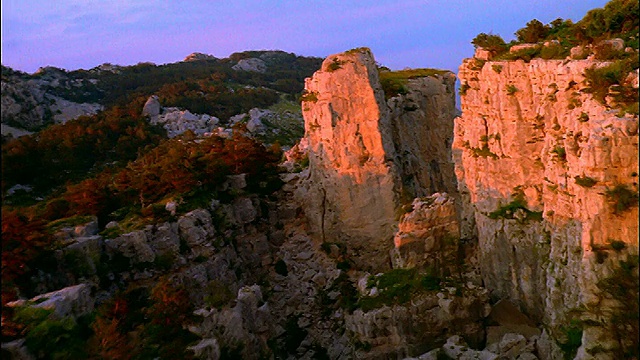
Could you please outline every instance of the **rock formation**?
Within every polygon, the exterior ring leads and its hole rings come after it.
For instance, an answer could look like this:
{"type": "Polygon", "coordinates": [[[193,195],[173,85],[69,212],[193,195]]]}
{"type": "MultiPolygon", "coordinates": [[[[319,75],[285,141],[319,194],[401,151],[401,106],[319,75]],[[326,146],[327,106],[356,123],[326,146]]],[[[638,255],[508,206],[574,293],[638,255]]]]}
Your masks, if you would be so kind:
{"type": "Polygon", "coordinates": [[[344,53],[330,56],[322,63],[322,68],[306,81],[303,110],[310,168],[307,185],[308,193],[304,195],[305,210],[314,232],[324,241],[345,243],[351,256],[359,267],[381,270],[389,267],[388,253],[392,246],[402,205],[409,204],[416,195],[430,195],[433,190],[447,191],[443,178],[452,181],[453,175],[442,175],[450,164],[441,166],[439,162],[447,162],[447,146],[450,136],[436,134],[449,126],[455,110],[452,90],[453,76],[414,79],[407,82],[408,93],[386,101],[375,60],[368,49],[355,49],[344,53]],[[424,158],[419,156],[437,146],[438,150],[424,158]],[[423,136],[435,142],[426,145],[423,136]],[[434,154],[442,155],[441,160],[434,160],[434,154]],[[414,151],[418,154],[407,154],[414,151]]]}
{"type": "Polygon", "coordinates": [[[536,320],[549,326],[554,337],[563,337],[561,329],[574,321],[583,321],[582,348],[578,351],[579,358],[588,358],[596,346],[606,354],[618,345],[608,327],[620,304],[598,287],[614,274],[620,265],[638,254],[638,210],[637,206],[638,146],[638,117],[611,110],[597,101],[586,90],[585,69],[608,64],[589,60],[565,60],[497,61],[480,62],[476,59],[466,59],[461,67],[459,75],[462,85],[462,116],[456,119],[453,150],[460,193],[468,206],[463,209],[463,234],[477,232],[480,264],[485,286],[491,290],[494,298],[509,298],[536,320]]]}
{"type": "Polygon", "coordinates": [[[39,69],[37,73],[38,77],[26,78],[26,74],[8,70],[5,76],[3,71],[1,105],[2,111],[1,118],[3,126],[2,134],[14,134],[18,136],[25,134],[11,128],[31,130],[38,130],[44,126],[54,123],[62,123],[83,115],[92,115],[103,109],[101,105],[94,103],[79,103],[67,100],[57,95],[86,85],[92,81],[88,79],[72,79],[61,69],[48,67],[39,69]]]}

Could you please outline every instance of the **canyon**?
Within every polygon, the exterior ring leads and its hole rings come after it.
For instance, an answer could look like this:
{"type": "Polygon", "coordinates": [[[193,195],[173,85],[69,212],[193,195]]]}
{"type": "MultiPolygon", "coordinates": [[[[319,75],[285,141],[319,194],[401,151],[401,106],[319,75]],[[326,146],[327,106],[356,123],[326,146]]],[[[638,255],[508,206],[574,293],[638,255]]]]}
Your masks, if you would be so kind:
{"type": "MultiPolygon", "coordinates": [[[[176,219],[117,236],[100,235],[97,219],[55,233],[64,246],[55,253],[63,271],[39,275],[39,297],[8,304],[55,309],[59,317],[89,314],[96,304],[113,295],[114,288],[149,287],[162,275],[187,289],[197,319],[184,326],[197,338],[188,349],[197,358],[372,359],[616,359],[622,350],[635,346],[627,319],[637,310],[637,299],[622,297],[617,284],[637,283],[638,235],[638,116],[615,109],[612,98],[603,104],[590,93],[585,70],[611,64],[594,58],[555,60],[494,60],[481,49],[459,67],[461,114],[455,108],[455,74],[447,71],[390,71],[379,68],[369,48],[359,48],[326,57],[319,70],[306,80],[301,103],[305,134],[301,141],[285,153],[288,170],[279,175],[285,185],[270,197],[250,193],[244,175],[228,176],[221,188],[230,190],[230,199],[213,201],[176,219]]],[[[2,346],[16,358],[30,358],[19,340],[2,346]]],[[[156,96],[144,106],[152,121],[157,121],[162,112],[156,96]]],[[[245,60],[241,71],[263,71],[260,62],[245,60]]],[[[628,86],[638,90],[637,71],[629,76],[628,86]]],[[[200,117],[202,133],[211,131],[210,124],[200,117]]],[[[167,202],[167,212],[182,205],[167,202]]]]}

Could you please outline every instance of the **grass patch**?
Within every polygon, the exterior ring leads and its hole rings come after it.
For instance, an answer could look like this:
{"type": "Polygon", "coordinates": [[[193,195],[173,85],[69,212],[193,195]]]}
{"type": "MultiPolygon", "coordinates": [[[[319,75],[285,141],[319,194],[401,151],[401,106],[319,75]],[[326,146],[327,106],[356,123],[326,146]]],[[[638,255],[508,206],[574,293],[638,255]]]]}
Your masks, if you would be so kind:
{"type": "Polygon", "coordinates": [[[397,71],[380,71],[379,74],[380,80],[386,99],[399,95],[405,95],[408,91],[406,85],[409,79],[428,77],[450,73],[448,70],[444,70],[425,68],[419,69],[412,69],[397,71]]]}
{"type": "Polygon", "coordinates": [[[369,311],[387,305],[402,304],[408,302],[412,296],[419,292],[439,290],[441,280],[437,277],[427,274],[420,273],[417,269],[395,269],[378,276],[371,276],[368,281],[368,288],[376,287],[379,291],[377,296],[373,297],[361,297],[358,302],[358,306],[364,311],[369,311]]]}
{"type": "Polygon", "coordinates": [[[525,215],[524,220],[542,221],[542,211],[539,212],[528,210],[526,201],[522,192],[517,192],[513,200],[509,203],[500,207],[494,211],[488,214],[488,217],[492,219],[497,219],[501,218],[508,219],[514,219],[514,215],[518,210],[522,210],[525,215]]]}
{"type": "Polygon", "coordinates": [[[68,227],[73,227],[85,224],[95,219],[91,216],[77,215],[75,216],[69,217],[57,220],[50,222],[47,226],[47,231],[54,233],[63,228],[68,227]]]}

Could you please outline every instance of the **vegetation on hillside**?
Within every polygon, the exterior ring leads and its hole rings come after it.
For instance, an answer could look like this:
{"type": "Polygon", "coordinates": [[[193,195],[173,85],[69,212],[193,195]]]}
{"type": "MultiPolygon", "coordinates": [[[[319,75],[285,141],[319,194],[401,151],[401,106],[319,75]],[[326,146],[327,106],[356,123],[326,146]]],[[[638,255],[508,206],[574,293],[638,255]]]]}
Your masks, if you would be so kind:
{"type": "Polygon", "coordinates": [[[551,46],[528,49],[520,53],[505,55],[504,59],[512,59],[525,57],[532,58],[536,57],[551,58],[565,58],[569,53],[570,48],[579,45],[594,44],[607,39],[620,38],[624,41],[625,45],[634,49],[638,49],[639,27],[639,6],[636,0],[611,0],[602,8],[594,9],[588,12],[583,19],[575,23],[570,20],[566,20],[559,18],[552,21],[548,24],[544,24],[536,19],[531,20],[522,28],[515,32],[516,39],[507,44],[499,35],[482,33],[475,37],[471,42],[476,48],[480,47],[490,51],[495,55],[506,54],[513,45],[525,43],[536,43],[550,42],[551,46]]]}

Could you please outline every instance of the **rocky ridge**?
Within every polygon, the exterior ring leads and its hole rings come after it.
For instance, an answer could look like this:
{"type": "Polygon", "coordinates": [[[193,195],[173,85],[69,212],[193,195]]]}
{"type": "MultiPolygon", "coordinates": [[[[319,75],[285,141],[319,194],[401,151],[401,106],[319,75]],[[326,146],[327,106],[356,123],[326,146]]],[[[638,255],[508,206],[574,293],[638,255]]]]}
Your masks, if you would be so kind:
{"type": "Polygon", "coordinates": [[[36,73],[39,77],[25,80],[17,73],[3,73],[2,86],[2,113],[3,135],[14,134],[21,135],[4,126],[6,125],[20,129],[35,130],[52,123],[62,123],[83,115],[92,115],[103,109],[98,103],[81,103],[70,101],[59,96],[52,89],[62,89],[71,90],[90,85],[90,80],[74,79],[67,77],[64,71],[54,68],[43,68],[36,73]]]}

